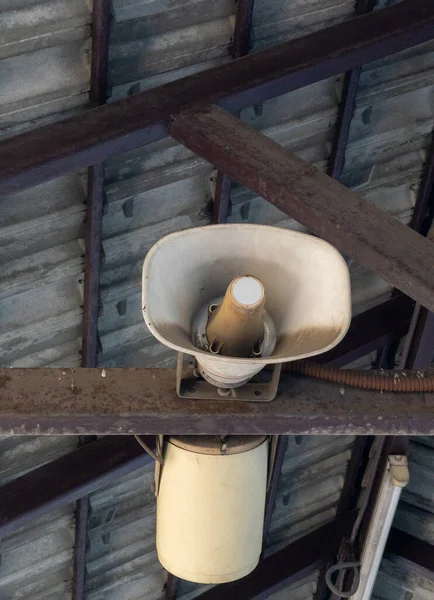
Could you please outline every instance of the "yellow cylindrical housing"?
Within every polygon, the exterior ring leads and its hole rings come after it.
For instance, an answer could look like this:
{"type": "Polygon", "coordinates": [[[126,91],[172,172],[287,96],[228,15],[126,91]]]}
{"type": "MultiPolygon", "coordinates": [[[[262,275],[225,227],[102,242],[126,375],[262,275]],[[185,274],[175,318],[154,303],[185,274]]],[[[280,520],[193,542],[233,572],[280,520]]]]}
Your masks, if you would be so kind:
{"type": "Polygon", "coordinates": [[[196,436],[170,438],[166,446],[157,502],[157,550],[159,559],[165,569],[180,578],[199,583],[225,583],[244,577],[256,567],[261,553],[268,464],[268,438],[264,436],[230,436],[223,441],[218,437],[196,436]]]}

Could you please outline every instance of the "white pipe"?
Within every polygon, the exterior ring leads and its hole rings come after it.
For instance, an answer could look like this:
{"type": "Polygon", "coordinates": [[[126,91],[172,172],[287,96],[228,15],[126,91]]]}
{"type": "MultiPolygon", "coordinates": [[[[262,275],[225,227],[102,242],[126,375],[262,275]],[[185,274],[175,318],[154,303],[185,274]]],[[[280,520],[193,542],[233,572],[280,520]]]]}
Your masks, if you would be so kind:
{"type": "Polygon", "coordinates": [[[398,480],[391,471],[395,467],[390,465],[391,459],[395,458],[402,462],[402,466],[399,464],[399,469],[407,469],[406,457],[390,457],[384,473],[373,516],[370,523],[368,533],[362,555],[360,571],[360,583],[357,592],[352,596],[352,600],[369,600],[371,596],[393,520],[402,490],[408,481],[408,477],[404,478],[399,477],[398,480]]]}

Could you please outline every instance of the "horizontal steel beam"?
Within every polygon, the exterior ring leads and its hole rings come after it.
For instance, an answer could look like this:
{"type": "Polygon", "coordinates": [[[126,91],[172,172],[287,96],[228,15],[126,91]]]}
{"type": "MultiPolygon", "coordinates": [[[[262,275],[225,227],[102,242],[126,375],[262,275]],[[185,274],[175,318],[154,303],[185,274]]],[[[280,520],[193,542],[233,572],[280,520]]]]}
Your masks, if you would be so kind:
{"type": "Polygon", "coordinates": [[[336,555],[342,538],[349,535],[353,524],[355,516],[353,512],[348,512],[336,518],[332,521],[296,541],[261,561],[257,567],[252,573],[240,580],[230,583],[216,586],[198,596],[196,600],[225,600],[229,598],[239,600],[264,600],[280,590],[311,574],[321,567],[325,562],[336,555]]]}
{"type": "MultiPolygon", "coordinates": [[[[87,495],[148,463],[152,460],[144,451],[133,437],[125,436],[110,436],[88,444],[27,473],[0,488],[0,537],[4,537],[43,514],[75,501],[87,495]]],[[[151,445],[155,442],[147,439],[151,445]]]]}
{"type": "Polygon", "coordinates": [[[186,110],[173,119],[170,132],[172,137],[194,152],[251,189],[288,215],[292,217],[363,265],[385,278],[388,282],[429,309],[434,311],[434,244],[385,212],[364,200],[360,195],[350,190],[261,133],[251,128],[229,113],[214,105],[200,110],[186,110]]]}
{"type": "Polygon", "coordinates": [[[394,561],[397,562],[396,558],[399,558],[399,566],[405,567],[434,582],[434,546],[426,541],[422,540],[394,527],[390,532],[385,551],[386,553],[394,555],[394,561]]]}
{"type": "Polygon", "coordinates": [[[193,103],[217,103],[224,108],[233,112],[319,81],[434,38],[434,4],[425,0],[405,0],[395,5],[333,26],[203,72],[175,81],[111,104],[93,109],[63,121],[30,131],[4,141],[0,148],[0,193],[11,193],[58,176],[68,171],[82,168],[97,163],[167,136],[170,117],[193,103]]]}
{"type": "Polygon", "coordinates": [[[29,369],[0,369],[0,433],[9,435],[48,434],[194,434],[358,434],[430,435],[434,433],[434,393],[382,393],[336,385],[291,374],[283,374],[281,381],[280,390],[275,400],[268,403],[179,399],[175,394],[175,371],[170,369],[29,369]]]}

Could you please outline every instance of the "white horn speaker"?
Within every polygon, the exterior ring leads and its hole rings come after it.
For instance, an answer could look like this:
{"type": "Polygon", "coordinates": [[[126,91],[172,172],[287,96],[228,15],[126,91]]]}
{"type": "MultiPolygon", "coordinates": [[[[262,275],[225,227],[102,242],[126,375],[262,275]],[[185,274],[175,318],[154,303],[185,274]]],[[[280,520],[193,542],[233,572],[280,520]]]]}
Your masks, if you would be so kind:
{"type": "Polygon", "coordinates": [[[314,356],[333,348],[346,335],[351,317],[350,286],[348,268],[340,253],[331,245],[317,237],[280,228],[258,225],[230,224],[203,227],[181,231],[164,237],[151,248],[144,262],[143,271],[143,313],[146,324],[154,336],[166,346],[195,358],[200,375],[219,390],[220,394],[230,393],[247,382],[267,364],[276,364],[314,356]]]}

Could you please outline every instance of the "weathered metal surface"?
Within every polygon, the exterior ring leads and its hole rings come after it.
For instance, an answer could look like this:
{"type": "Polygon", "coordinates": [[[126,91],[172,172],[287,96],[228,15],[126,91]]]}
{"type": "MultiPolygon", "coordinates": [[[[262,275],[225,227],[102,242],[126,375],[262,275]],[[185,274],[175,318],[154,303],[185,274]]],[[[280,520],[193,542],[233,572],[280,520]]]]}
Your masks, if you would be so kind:
{"type": "MultiPolygon", "coordinates": [[[[0,287],[0,363],[4,366],[78,366],[80,361],[83,249],[83,225],[86,197],[82,173],[75,172],[17,194],[2,197],[0,257],[2,272],[0,287]]],[[[0,139],[55,121],[83,110],[88,103],[91,7],[86,0],[9,0],[0,4],[0,139]]]]}
{"type": "Polygon", "coordinates": [[[409,455],[409,466],[411,474],[410,482],[403,492],[395,517],[394,526],[407,533],[434,545],[434,506],[433,483],[433,464],[434,438],[418,436],[411,439],[409,455]]]}
{"type": "Polygon", "coordinates": [[[276,447],[272,471],[269,483],[267,494],[264,519],[263,538],[263,545],[265,545],[267,540],[274,511],[282,467],[285,457],[288,440],[287,436],[279,436],[276,447]]]}
{"type": "Polygon", "coordinates": [[[84,592],[86,568],[87,527],[89,515],[89,498],[86,496],[77,501],[76,505],[75,522],[75,536],[74,551],[73,566],[72,589],[72,600],[84,600],[84,592]]]}
{"type": "Polygon", "coordinates": [[[222,600],[228,598],[235,598],[239,600],[259,600],[268,598],[272,594],[298,580],[315,570],[336,553],[342,536],[350,531],[354,518],[354,513],[349,512],[309,534],[263,560],[251,574],[236,582],[216,586],[198,596],[199,600],[222,600]]]}
{"type": "MultiPolygon", "coordinates": [[[[98,163],[89,167],[88,172],[88,203],[86,217],[86,243],[84,285],[82,357],[84,367],[95,367],[97,363],[98,337],[97,328],[100,304],[99,295],[102,236],[102,223],[104,196],[104,163],[98,163]]],[[[108,78],[108,66],[110,7],[108,0],[94,0],[93,5],[91,74],[90,102],[91,108],[102,105],[106,102],[108,78]]]]}
{"type": "MultiPolygon", "coordinates": [[[[253,14],[254,0],[239,0],[237,4],[237,8],[233,38],[231,46],[231,53],[233,58],[239,58],[248,54],[249,42],[253,14]]],[[[221,171],[217,172],[214,198],[213,213],[213,223],[226,223],[230,204],[230,196],[232,184],[232,178],[221,171]]]]}
{"type": "Polygon", "coordinates": [[[399,289],[429,308],[434,309],[434,245],[430,242],[383,211],[365,201],[359,196],[260,133],[253,130],[225,111],[214,105],[201,111],[188,110],[173,119],[171,126],[171,136],[262,196],[285,213],[290,215],[363,265],[373,270],[399,289]]]}
{"type": "Polygon", "coordinates": [[[434,594],[434,515],[433,470],[434,437],[417,436],[410,440],[409,457],[410,481],[403,491],[399,502],[374,591],[374,597],[380,597],[386,600],[403,600],[411,595],[415,598],[432,598],[434,594]]]}
{"type": "MultiPolygon", "coordinates": [[[[150,462],[150,458],[132,437],[115,437],[111,436],[86,445],[25,474],[0,488],[0,535],[4,537],[43,514],[75,501],[116,480],[120,477],[150,462]]],[[[83,546],[79,552],[85,552],[83,546]]]]}
{"type": "Polygon", "coordinates": [[[231,51],[233,58],[237,58],[247,55],[249,48],[249,41],[252,22],[254,4],[254,0],[238,0],[233,40],[231,47],[231,51]]]}
{"type": "Polygon", "coordinates": [[[168,573],[165,585],[165,596],[166,600],[176,600],[177,596],[177,591],[180,579],[170,573],[168,573]]]}
{"type": "Polygon", "coordinates": [[[287,436],[287,448],[280,475],[274,510],[264,549],[264,555],[269,556],[300,537],[304,536],[334,519],[343,487],[348,464],[356,438],[355,436],[319,436],[298,436],[287,436]]]}
{"type": "MultiPolygon", "coordinates": [[[[88,192],[87,199],[84,280],[82,351],[82,366],[87,367],[95,367],[97,363],[99,302],[100,272],[102,237],[102,221],[104,197],[104,166],[102,162],[89,167],[87,184],[88,192]]],[[[107,94],[110,11],[110,4],[108,0],[93,0],[92,11],[92,36],[91,81],[89,98],[91,108],[105,103],[107,94]]],[[[89,497],[85,496],[76,502],[76,521],[72,589],[72,600],[84,600],[85,594],[87,531],[89,512],[89,497]]]]}
{"type": "Polygon", "coordinates": [[[167,434],[217,434],[222,433],[261,434],[432,434],[434,430],[434,393],[409,394],[379,393],[353,388],[343,388],[330,384],[297,376],[283,375],[277,399],[269,403],[252,403],[221,401],[180,400],[175,394],[175,371],[170,369],[106,369],[0,369],[1,390],[0,433],[21,435],[28,434],[128,434],[132,433],[157,434],[163,432],[167,434]]]}
{"type": "Polygon", "coordinates": [[[414,331],[407,358],[407,368],[416,369],[422,369],[430,367],[433,363],[434,359],[434,313],[424,308],[420,308],[417,314],[414,331]]]}
{"type": "Polygon", "coordinates": [[[225,108],[235,111],[320,80],[425,41],[434,37],[434,7],[423,0],[406,0],[391,7],[358,18],[350,24],[343,23],[216,68],[162,86],[101,108],[91,110],[84,115],[66,120],[61,123],[42,128],[6,141],[0,151],[0,188],[2,192],[15,191],[54,177],[64,172],[92,164],[167,136],[170,116],[196,102],[217,102],[225,108]]]}
{"type": "Polygon", "coordinates": [[[409,298],[400,294],[360,314],[353,317],[348,333],[342,341],[334,348],[318,357],[316,361],[331,366],[340,367],[352,362],[371,352],[380,348],[389,341],[398,340],[408,333],[414,302],[409,298]]]}
{"type": "Polygon", "coordinates": [[[340,108],[336,128],[336,133],[334,138],[327,172],[332,177],[340,182],[345,160],[345,155],[350,129],[352,118],[355,110],[357,93],[361,71],[361,67],[357,67],[346,73],[340,108]]]}
{"type": "MultiPolygon", "coordinates": [[[[74,507],[69,503],[37,518],[30,519],[20,530],[7,535],[0,534],[0,597],[4,600],[10,600],[20,596],[24,599],[35,599],[39,596],[45,600],[71,600],[71,577],[74,543],[74,507]]],[[[0,437],[0,483],[2,487],[7,485],[42,465],[76,449],[77,439],[73,436],[30,436],[26,437],[0,437]]],[[[19,497],[14,497],[14,503],[19,502],[19,497]]]]}
{"type": "Polygon", "coordinates": [[[226,223],[230,205],[230,196],[232,184],[232,178],[228,175],[219,171],[217,173],[215,190],[213,208],[213,223],[217,224],[220,223],[226,223]]]}
{"type": "Polygon", "coordinates": [[[255,0],[251,36],[251,50],[255,52],[279,43],[306,35],[315,31],[355,17],[355,0],[327,0],[323,2],[319,0],[290,0],[273,0],[270,4],[270,0],[255,0]]]}
{"type": "MultiPolygon", "coordinates": [[[[361,71],[361,66],[352,69],[346,73],[342,95],[336,127],[336,132],[334,138],[329,161],[328,174],[335,179],[340,181],[345,161],[345,154],[350,131],[351,122],[353,117],[356,106],[356,101],[361,71]]],[[[357,16],[373,11],[376,0],[358,0],[356,4],[356,12],[357,16]]]]}
{"type": "Polygon", "coordinates": [[[398,561],[398,567],[400,563],[434,582],[434,546],[431,544],[396,528],[392,528],[387,543],[385,551],[398,557],[403,561],[398,561]]]}
{"type": "Polygon", "coordinates": [[[94,0],[92,14],[92,46],[91,69],[90,96],[90,103],[92,107],[103,105],[106,101],[107,97],[108,71],[108,54],[110,27],[111,11],[111,3],[106,0],[94,0]]]}
{"type": "Polygon", "coordinates": [[[104,195],[104,166],[102,162],[88,168],[88,204],[86,214],[86,247],[84,271],[83,327],[82,334],[82,362],[84,367],[95,367],[98,349],[98,334],[97,327],[100,308],[100,272],[102,245],[101,237],[104,195]]]}
{"type": "Polygon", "coordinates": [[[421,180],[417,198],[410,226],[417,231],[420,231],[423,235],[427,235],[432,223],[434,215],[434,133],[432,141],[427,154],[423,175],[421,180]]]}

